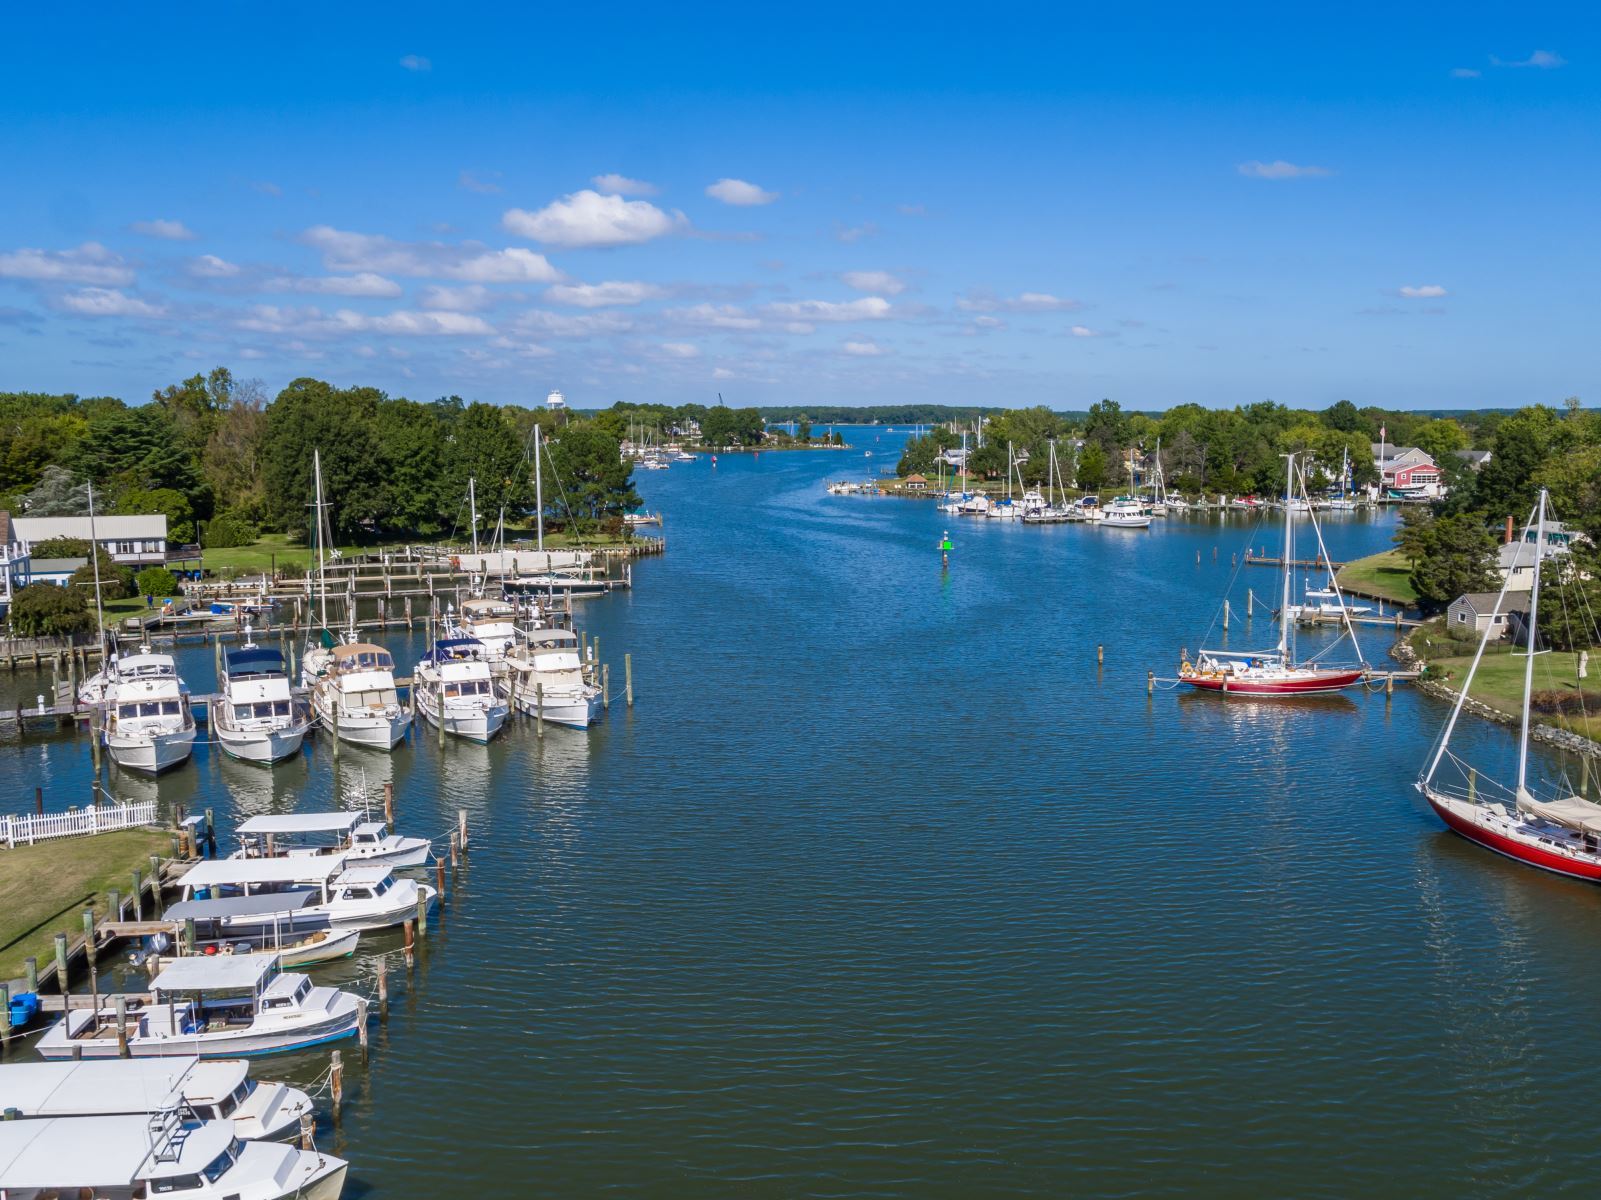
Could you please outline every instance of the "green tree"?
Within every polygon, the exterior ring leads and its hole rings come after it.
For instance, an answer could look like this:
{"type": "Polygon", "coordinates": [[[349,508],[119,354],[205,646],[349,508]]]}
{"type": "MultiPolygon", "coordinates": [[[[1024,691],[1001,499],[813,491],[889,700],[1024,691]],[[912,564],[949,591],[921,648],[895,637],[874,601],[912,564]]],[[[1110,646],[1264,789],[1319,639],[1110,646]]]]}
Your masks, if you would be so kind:
{"type": "Polygon", "coordinates": [[[259,382],[252,380],[236,384],[230,393],[226,409],[218,414],[206,444],[203,459],[203,475],[217,508],[251,520],[258,519],[266,506],[262,456],[267,427],[266,399],[259,382]]]}
{"type": "Polygon", "coordinates": [[[1540,647],[1568,651],[1591,650],[1601,641],[1601,632],[1597,628],[1597,619],[1601,612],[1601,552],[1594,543],[1576,542],[1567,556],[1554,556],[1543,563],[1541,569],[1541,600],[1538,620],[1540,647]]]}
{"type": "Polygon", "coordinates": [[[515,509],[528,500],[528,471],[522,446],[501,408],[483,403],[473,403],[465,408],[450,427],[450,477],[457,496],[466,496],[468,479],[475,479],[480,512],[488,514],[491,521],[498,508],[515,509]]]}
{"type": "Polygon", "coordinates": [[[1512,515],[1520,524],[1533,508],[1538,491],[1535,476],[1545,464],[1556,422],[1554,413],[1543,407],[1524,408],[1500,424],[1494,441],[1490,460],[1481,467],[1475,481],[1472,503],[1474,507],[1496,518],[1512,515]]]}
{"type": "MultiPolygon", "coordinates": [[[[71,586],[83,592],[89,602],[93,603],[97,571],[102,602],[124,598],[132,594],[133,573],[130,568],[116,563],[103,546],[96,549],[96,563],[86,563],[74,571],[69,581],[71,586]]],[[[87,558],[87,545],[80,553],[87,558]]]]}
{"type": "Polygon", "coordinates": [[[70,472],[62,466],[52,464],[45,467],[37,485],[22,498],[22,509],[28,516],[58,516],[83,514],[87,512],[87,492],[85,487],[74,480],[70,472]]]}
{"type": "Polygon", "coordinates": [[[377,528],[383,514],[384,488],[382,475],[384,463],[376,435],[377,415],[384,395],[375,388],[338,389],[323,381],[303,377],[290,383],[269,405],[267,435],[262,452],[268,519],[279,529],[297,531],[311,529],[310,504],[314,502],[313,451],[321,451],[323,494],[335,539],[358,540],[377,528]]]}
{"type": "Polygon", "coordinates": [[[196,535],[193,509],[187,496],[173,488],[157,488],[126,491],[117,498],[116,512],[124,514],[162,514],[168,518],[168,539],[174,543],[188,544],[194,542],[196,535]]]}
{"type": "Polygon", "coordinates": [[[1499,584],[1493,564],[1497,544],[1486,528],[1482,514],[1462,513],[1435,517],[1419,532],[1415,548],[1416,556],[1410,578],[1424,610],[1436,611],[1445,607],[1464,593],[1490,590],[1499,584]]]}
{"type": "Polygon", "coordinates": [[[139,572],[136,577],[136,585],[138,594],[160,598],[175,595],[178,590],[177,580],[173,572],[163,567],[149,567],[139,572]]]}
{"type": "Polygon", "coordinates": [[[803,413],[798,419],[796,426],[796,437],[798,441],[809,443],[811,439],[812,427],[810,420],[803,413]]]}
{"type": "Polygon", "coordinates": [[[1322,416],[1323,423],[1331,429],[1344,432],[1362,434],[1365,439],[1371,432],[1370,426],[1360,410],[1350,400],[1340,400],[1323,411],[1322,416]]]}
{"type": "Polygon", "coordinates": [[[1075,477],[1076,486],[1083,491],[1095,491],[1106,485],[1108,464],[1106,453],[1098,443],[1087,443],[1079,454],[1075,477]]]}
{"type": "Polygon", "coordinates": [[[46,583],[33,583],[14,594],[9,611],[9,618],[13,635],[21,637],[61,636],[93,630],[95,625],[94,617],[83,594],[75,588],[65,588],[46,583]]]}
{"type": "Polygon", "coordinates": [[[548,444],[547,471],[544,482],[544,500],[547,505],[580,527],[586,522],[598,522],[610,519],[620,520],[624,514],[637,508],[642,501],[632,486],[632,463],[622,460],[618,440],[590,422],[574,421],[563,429],[558,440],[548,444]]]}

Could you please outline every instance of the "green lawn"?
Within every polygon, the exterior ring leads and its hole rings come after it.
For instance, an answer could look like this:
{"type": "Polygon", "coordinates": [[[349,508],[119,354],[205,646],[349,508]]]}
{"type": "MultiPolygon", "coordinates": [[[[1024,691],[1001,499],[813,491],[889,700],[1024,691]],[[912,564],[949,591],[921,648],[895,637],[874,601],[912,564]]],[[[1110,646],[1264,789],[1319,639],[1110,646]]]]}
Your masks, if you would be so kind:
{"type": "MultiPolygon", "coordinates": [[[[1515,719],[1520,717],[1527,658],[1505,647],[1489,647],[1474,677],[1471,697],[1515,719]]],[[[1576,693],[1578,689],[1576,673],[1577,655],[1571,652],[1554,651],[1537,656],[1535,664],[1533,688],[1535,692],[1552,691],[1576,693]]],[[[1428,678],[1458,693],[1473,661],[1470,653],[1429,660],[1428,678]]],[[[1594,712],[1588,717],[1535,711],[1532,724],[1553,724],[1601,741],[1601,712],[1594,712]]],[[[1601,690],[1601,680],[1593,676],[1585,681],[1588,691],[1601,690]]],[[[1601,661],[1596,652],[1591,652],[1591,662],[1601,661]]],[[[1426,652],[1427,646],[1414,645],[1426,652]]]]}
{"type": "Polygon", "coordinates": [[[54,933],[82,933],[82,910],[93,900],[97,917],[106,919],[108,908],[107,890],[115,888],[126,897],[132,893],[132,872],[136,869],[149,876],[149,855],[171,856],[171,834],[157,830],[134,829],[77,837],[63,838],[7,850],[0,847],[0,980],[17,980],[23,976],[25,957],[36,956],[42,969],[52,958],[54,933]]]}
{"type": "Polygon", "coordinates": [[[1398,550],[1391,550],[1347,563],[1337,574],[1337,583],[1346,591],[1366,597],[1382,599],[1398,604],[1416,605],[1418,597],[1410,581],[1410,566],[1398,550]]]}

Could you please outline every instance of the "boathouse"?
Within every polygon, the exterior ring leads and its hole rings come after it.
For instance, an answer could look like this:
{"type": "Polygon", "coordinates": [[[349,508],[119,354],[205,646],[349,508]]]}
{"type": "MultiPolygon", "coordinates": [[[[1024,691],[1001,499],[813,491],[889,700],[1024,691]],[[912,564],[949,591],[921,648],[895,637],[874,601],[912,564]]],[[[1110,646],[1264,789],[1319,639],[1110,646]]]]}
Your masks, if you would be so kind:
{"type": "Polygon", "coordinates": [[[1463,593],[1447,608],[1447,628],[1455,636],[1463,638],[1482,636],[1488,628],[1496,639],[1505,640],[1514,620],[1516,628],[1521,629],[1529,608],[1530,592],[1508,592],[1499,612],[1495,611],[1500,592],[1463,593]]]}

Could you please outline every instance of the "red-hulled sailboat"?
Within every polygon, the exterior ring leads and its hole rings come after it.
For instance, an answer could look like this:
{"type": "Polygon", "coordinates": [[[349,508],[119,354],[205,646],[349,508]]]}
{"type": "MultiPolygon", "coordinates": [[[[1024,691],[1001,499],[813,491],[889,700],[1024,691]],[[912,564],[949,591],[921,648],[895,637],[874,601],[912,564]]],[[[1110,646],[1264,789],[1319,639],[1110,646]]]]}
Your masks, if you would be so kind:
{"type": "MultiPolygon", "coordinates": [[[[1499,623],[1491,617],[1438,744],[1416,785],[1439,817],[1452,831],[1497,853],[1535,867],[1577,879],[1601,883],[1601,806],[1574,792],[1564,778],[1537,797],[1528,778],[1528,747],[1535,658],[1547,652],[1536,649],[1540,593],[1540,573],[1537,567],[1530,592],[1516,785],[1510,790],[1478,774],[1449,751],[1450,740],[1486,646],[1499,623]],[[1464,779],[1466,785],[1441,783],[1439,770],[1447,761],[1464,779]]],[[[1544,561],[1547,495],[1543,488],[1528,527],[1535,532],[1535,563],[1544,561]]],[[[1502,614],[1511,576],[1510,572],[1493,611],[1502,614]]]]}
{"type": "MultiPolygon", "coordinates": [[[[1179,670],[1179,682],[1194,688],[1230,696],[1258,698],[1280,698],[1331,693],[1363,682],[1366,666],[1324,545],[1308,497],[1304,510],[1312,524],[1345,627],[1359,661],[1354,665],[1321,664],[1318,660],[1334,646],[1326,647],[1314,660],[1295,662],[1292,612],[1290,603],[1294,553],[1293,510],[1298,475],[1294,454],[1288,454],[1284,511],[1284,567],[1279,639],[1274,649],[1256,651],[1200,650],[1194,663],[1185,658],[1179,670]]],[[[1301,479],[1301,495],[1305,497],[1305,485],[1301,479]]]]}

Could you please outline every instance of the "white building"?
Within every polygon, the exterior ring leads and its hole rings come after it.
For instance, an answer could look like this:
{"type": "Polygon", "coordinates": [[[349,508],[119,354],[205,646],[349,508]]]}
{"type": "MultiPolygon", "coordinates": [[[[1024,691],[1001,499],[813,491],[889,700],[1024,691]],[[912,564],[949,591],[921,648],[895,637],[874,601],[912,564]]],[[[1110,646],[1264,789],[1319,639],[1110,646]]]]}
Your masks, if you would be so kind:
{"type": "Polygon", "coordinates": [[[552,412],[562,411],[566,409],[567,405],[564,397],[560,390],[554,389],[548,393],[546,400],[547,409],[552,412]]]}
{"type": "Polygon", "coordinates": [[[1518,620],[1520,629],[1527,616],[1531,595],[1524,591],[1509,591],[1503,599],[1500,592],[1465,593],[1452,603],[1447,610],[1447,622],[1449,631],[1458,638],[1480,637],[1489,629],[1494,629],[1494,639],[1505,640],[1512,620],[1518,620]],[[1495,611],[1499,600],[1500,612],[1495,611]]]}
{"type": "Polygon", "coordinates": [[[146,515],[97,515],[92,521],[88,516],[31,517],[19,516],[9,518],[9,548],[13,555],[33,553],[34,545],[62,538],[88,542],[92,536],[116,563],[135,568],[164,564],[167,556],[167,517],[162,514],[146,515]]]}

